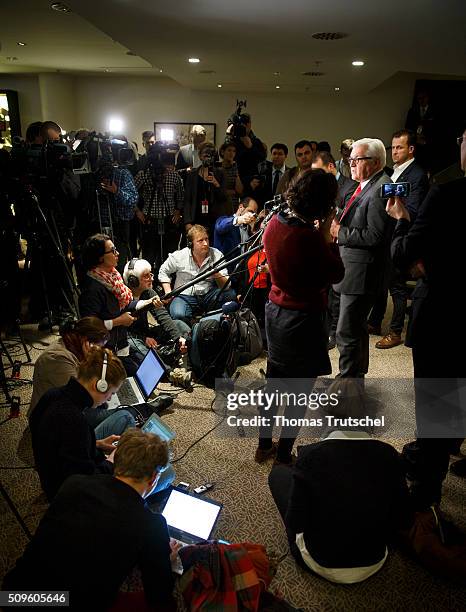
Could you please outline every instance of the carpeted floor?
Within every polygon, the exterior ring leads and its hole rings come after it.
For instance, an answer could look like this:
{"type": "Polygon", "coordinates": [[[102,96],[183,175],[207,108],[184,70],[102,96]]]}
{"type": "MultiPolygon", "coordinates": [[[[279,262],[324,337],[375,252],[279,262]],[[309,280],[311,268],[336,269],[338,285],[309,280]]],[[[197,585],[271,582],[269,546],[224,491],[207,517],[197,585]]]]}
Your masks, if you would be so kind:
{"type": "MultiPolygon", "coordinates": [[[[271,463],[258,465],[253,460],[256,441],[250,438],[224,438],[219,427],[192,447],[183,458],[176,462],[177,481],[184,480],[195,486],[208,481],[215,482],[215,487],[208,495],[225,504],[214,535],[229,541],[239,542],[247,540],[264,544],[276,558],[287,554],[287,543],[281,521],[268,489],[267,478],[271,463]]],[[[337,586],[298,568],[289,554],[280,563],[271,589],[279,591],[290,603],[307,611],[389,611],[400,610],[421,611],[466,610],[466,590],[460,585],[434,576],[398,551],[393,551],[381,571],[360,585],[337,586]]],[[[1,496],[0,579],[21,553],[28,540],[21,522],[27,530],[33,533],[46,507],[35,471],[26,467],[32,465],[28,438],[23,433],[27,425],[26,415],[31,386],[18,389],[22,402],[20,418],[5,421],[9,411],[5,406],[0,413],[0,482],[3,490],[1,496]],[[7,504],[5,494],[10,498],[18,513],[19,519],[7,504]]],[[[162,417],[177,433],[174,448],[176,457],[181,457],[192,444],[222,418],[210,410],[214,392],[198,386],[191,394],[184,392],[177,396],[173,405],[174,411],[162,417]]],[[[412,377],[411,353],[404,345],[385,351],[375,349],[374,345],[378,338],[371,336],[370,377],[399,379],[412,377]]],[[[466,532],[465,507],[466,482],[449,474],[444,486],[443,509],[466,532]]],[[[31,326],[25,326],[24,331],[27,342],[33,345],[33,362],[47,343],[55,339],[51,336],[38,334],[31,326]]],[[[248,376],[259,377],[259,368],[265,368],[265,359],[258,359],[243,369],[239,381],[248,376]]],[[[413,407],[409,393],[401,403],[400,416],[412,414],[413,407]]],[[[21,378],[32,378],[32,366],[21,368],[21,378]]],[[[331,354],[334,375],[337,370],[338,351],[334,349],[331,354]]],[[[392,443],[400,449],[404,441],[394,436],[392,443]]]]}

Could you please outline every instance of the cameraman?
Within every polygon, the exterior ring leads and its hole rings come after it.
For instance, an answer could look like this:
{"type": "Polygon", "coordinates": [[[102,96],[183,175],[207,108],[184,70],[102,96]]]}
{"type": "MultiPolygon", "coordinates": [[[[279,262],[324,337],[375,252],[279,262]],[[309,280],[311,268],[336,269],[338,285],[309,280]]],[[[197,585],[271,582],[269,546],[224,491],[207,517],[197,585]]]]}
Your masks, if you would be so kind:
{"type": "Polygon", "coordinates": [[[216,220],[221,216],[233,213],[225,189],[225,176],[222,169],[213,167],[216,153],[214,144],[210,142],[204,142],[199,149],[199,157],[202,164],[195,169],[186,177],[184,207],[184,219],[186,232],[194,225],[201,225],[207,228],[210,236],[213,237],[213,230],[216,220]]]}
{"type": "Polygon", "coordinates": [[[138,172],[135,178],[136,186],[142,199],[142,210],[138,209],[136,215],[142,225],[142,236],[141,241],[142,257],[151,263],[154,268],[158,270],[161,262],[165,260],[169,253],[177,250],[180,236],[180,225],[183,207],[184,195],[183,183],[178,173],[173,170],[174,154],[167,145],[157,141],[149,149],[147,155],[147,166],[145,170],[138,172]]]}
{"type": "Polygon", "coordinates": [[[251,115],[247,113],[238,114],[236,112],[230,120],[230,124],[226,132],[226,138],[225,142],[233,142],[236,146],[236,159],[238,167],[240,179],[244,185],[249,185],[253,176],[257,174],[258,164],[267,158],[266,148],[260,139],[256,137],[251,128],[251,115]]]}

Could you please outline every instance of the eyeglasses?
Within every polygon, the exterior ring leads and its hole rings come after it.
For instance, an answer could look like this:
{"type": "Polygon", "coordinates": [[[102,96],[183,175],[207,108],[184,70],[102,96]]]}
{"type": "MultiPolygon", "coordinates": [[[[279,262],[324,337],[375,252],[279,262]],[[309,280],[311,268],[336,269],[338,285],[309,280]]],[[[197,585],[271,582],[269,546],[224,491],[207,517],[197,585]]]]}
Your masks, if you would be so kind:
{"type": "Polygon", "coordinates": [[[361,157],[358,157],[354,158],[350,157],[348,158],[348,162],[350,165],[359,163],[360,161],[365,160],[373,159],[373,157],[365,156],[361,157]]]}
{"type": "Polygon", "coordinates": [[[460,146],[461,146],[463,141],[465,140],[465,137],[463,136],[461,136],[457,138],[456,141],[459,147],[460,146]]]}
{"type": "Polygon", "coordinates": [[[112,254],[116,255],[118,252],[115,246],[113,246],[110,250],[106,251],[104,251],[104,254],[108,254],[112,253],[112,254]]]}
{"type": "Polygon", "coordinates": [[[141,279],[148,280],[152,280],[154,277],[153,273],[146,273],[141,276],[141,279]]]}

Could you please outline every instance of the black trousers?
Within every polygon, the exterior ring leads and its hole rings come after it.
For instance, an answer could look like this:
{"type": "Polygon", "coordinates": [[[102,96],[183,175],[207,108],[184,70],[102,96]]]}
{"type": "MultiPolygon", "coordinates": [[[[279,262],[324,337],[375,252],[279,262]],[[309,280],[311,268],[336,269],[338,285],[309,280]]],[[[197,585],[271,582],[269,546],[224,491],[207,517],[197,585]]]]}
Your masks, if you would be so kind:
{"type": "Polygon", "coordinates": [[[406,285],[406,277],[398,270],[394,268],[389,289],[384,289],[377,297],[374,303],[373,307],[369,316],[368,323],[376,327],[380,327],[384,318],[387,305],[388,293],[389,291],[393,301],[393,311],[389,329],[397,334],[401,334],[403,330],[407,306],[408,292],[406,285]]]}
{"type": "Polygon", "coordinates": [[[162,220],[153,219],[142,226],[141,245],[142,257],[147,260],[151,264],[154,275],[157,279],[158,270],[160,266],[166,259],[169,253],[177,250],[181,232],[181,227],[172,223],[171,218],[168,217],[162,220]]]}
{"type": "Polygon", "coordinates": [[[340,294],[330,287],[328,295],[328,307],[327,311],[328,323],[328,336],[336,336],[336,330],[337,328],[340,309],[340,294]]]}
{"type": "Polygon", "coordinates": [[[369,359],[369,336],[367,326],[367,318],[373,302],[373,295],[354,295],[340,294],[340,313],[336,333],[336,343],[340,354],[339,363],[340,377],[362,378],[368,371],[369,359]]]}

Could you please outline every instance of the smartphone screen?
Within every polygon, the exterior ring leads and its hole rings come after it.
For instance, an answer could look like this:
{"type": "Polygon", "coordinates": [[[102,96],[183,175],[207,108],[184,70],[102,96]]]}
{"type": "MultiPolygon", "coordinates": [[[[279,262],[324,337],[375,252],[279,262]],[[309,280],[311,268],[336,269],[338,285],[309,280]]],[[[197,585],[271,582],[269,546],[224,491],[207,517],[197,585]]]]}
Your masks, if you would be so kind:
{"type": "Polygon", "coordinates": [[[396,196],[401,197],[405,197],[409,195],[410,191],[410,183],[389,183],[381,185],[380,193],[380,197],[385,198],[395,197],[396,196]]]}

